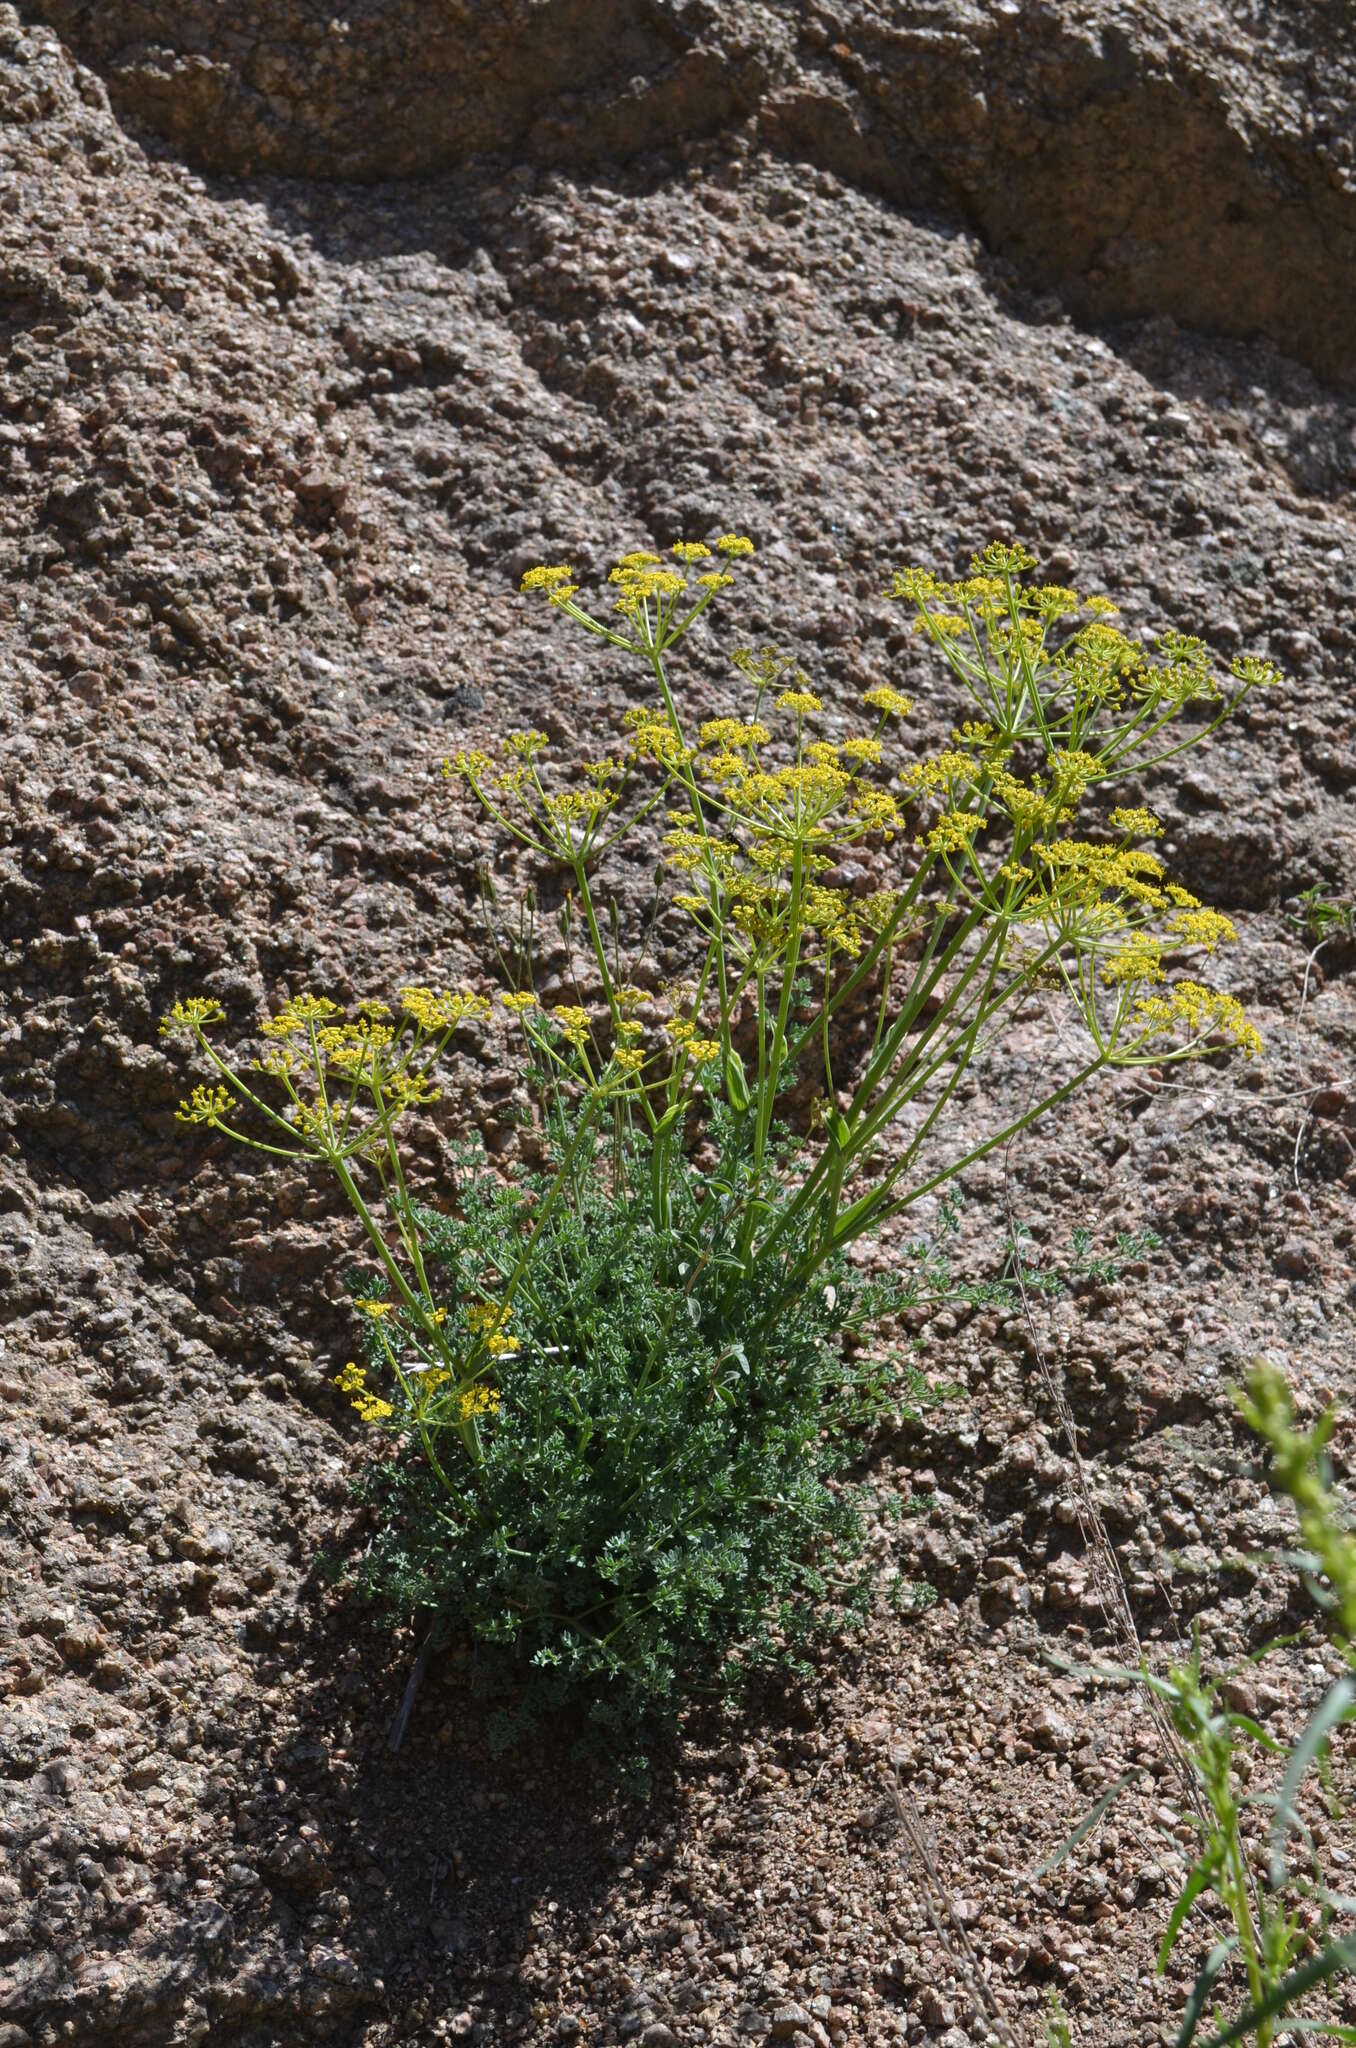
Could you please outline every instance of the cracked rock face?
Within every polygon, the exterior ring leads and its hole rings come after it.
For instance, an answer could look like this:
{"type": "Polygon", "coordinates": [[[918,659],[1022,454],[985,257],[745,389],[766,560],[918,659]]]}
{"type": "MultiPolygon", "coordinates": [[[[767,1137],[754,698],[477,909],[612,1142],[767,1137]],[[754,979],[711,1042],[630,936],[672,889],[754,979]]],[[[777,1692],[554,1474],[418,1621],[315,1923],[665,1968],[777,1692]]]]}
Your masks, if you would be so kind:
{"type": "Polygon", "coordinates": [[[1172,9],[1090,0],[1027,6],[1022,0],[717,6],[708,0],[361,0],[340,10],[299,0],[225,10],[214,0],[27,0],[27,18],[48,22],[107,83],[116,110],[204,168],[321,178],[429,175],[481,158],[557,164],[624,161],[657,146],[743,130],[780,153],[882,192],[898,203],[958,213],[1032,282],[1048,285],[1089,318],[1162,313],[1229,335],[1265,334],[1333,379],[1356,372],[1350,305],[1356,284],[1356,181],[1349,111],[1356,85],[1356,18],[1342,0],[1204,0],[1172,9]]]}
{"type": "MultiPolygon", "coordinates": [[[[881,591],[910,560],[955,573],[995,533],[1024,537],[1051,579],[1111,594],[1130,632],[1201,631],[1222,661],[1248,648],[1279,661],[1287,681],[1129,800],[1154,802],[1172,872],[1234,917],[1241,937],[1208,971],[1250,1007],[1267,1044],[1254,1064],[1121,1076],[973,1178],[956,1270],[986,1278],[1002,1262],[1009,1198],[1043,1256],[1067,1256],[1071,1224],[1162,1236],[1155,1258],[1053,1304],[1044,1327],[1151,1655],[1203,1644],[1281,1741],[1293,1738],[1326,1675],[1312,1642],[1245,1669],[1247,1654],[1297,1629],[1288,1521],[1271,1506],[1226,1391],[1260,1350],[1282,1355],[1309,1418],[1354,1378],[1355,948],[1295,928],[1294,892],[1349,893],[1356,868],[1356,416],[1349,401],[1266,337],[1205,337],[1150,294],[1151,317],[1091,323],[996,252],[950,192],[1046,232],[974,152],[1003,113],[921,113],[931,212],[898,204],[925,160],[868,106],[966,48],[1111,48],[1101,19],[947,9],[930,44],[896,7],[836,18],[745,8],[739,121],[655,126],[604,161],[571,161],[604,88],[582,79],[569,135],[530,106],[517,157],[383,186],[194,173],[129,124],[138,65],[172,81],[192,23],[222,95],[288,8],[66,8],[72,46],[0,0],[0,1825],[0,2048],[426,2048],[439,2041],[743,2041],[790,2031],[859,2048],[980,2035],[888,1820],[890,1757],[902,1758],[975,1941],[1025,2039],[1058,1982],[1083,2048],[1153,2040],[1184,2003],[1199,1953],[1164,1984],[1152,1962],[1178,1872],[1171,1773],[1129,1704],[1050,1679],[1032,1636],[1111,1661],[1059,1431],[1016,1319],[947,1309],[888,1340],[956,1393],[869,1447],[881,1595],[859,1648],[797,1700],[694,1732],[648,1810],[623,1810],[571,1775],[564,1743],[495,1766],[454,1664],[430,1669],[398,1758],[385,1741],[417,1644],[369,1638],[313,1566],[365,1534],[347,1492],[371,1447],[331,1384],[355,1337],[343,1279],[357,1253],[328,1186],[291,1168],[264,1174],[173,1122],[190,1076],[155,1026],[176,997],[215,994],[240,1033],[303,983],[353,1000],[414,978],[494,987],[480,928],[479,878],[539,891],[542,994],[567,1001],[579,963],[558,928],[560,878],[515,869],[436,772],[445,752],[541,726],[567,759],[594,759],[635,697],[635,679],[516,592],[532,561],[572,558],[590,584],[622,550],[738,528],[759,543],[736,604],[686,647],[680,683],[703,717],[731,709],[728,649],[775,639],[805,665],[838,721],[879,681],[916,699],[907,747],[940,746],[965,707],[881,591]],[[1068,1872],[1030,1881],[1100,1791],[1138,1761],[1151,1773],[1068,1872]]],[[[1321,11],[1267,9],[1264,29],[1201,12],[1195,63],[1253,164],[1308,99],[1311,155],[1342,58],[1321,11]]],[[[413,1134],[422,1186],[473,1129],[497,1152],[516,1141],[512,1061],[488,1040],[413,1134]]],[[[276,133],[328,173],[428,129],[369,111],[359,57],[348,96],[318,71],[315,120],[276,133]]],[[[955,1111],[990,1130],[1060,1050],[1034,1013],[955,1111]]],[[[616,73],[681,72],[695,11],[654,7],[616,73]]],[[[184,141],[252,133],[244,100],[216,97],[184,141]]],[[[1179,33],[1135,9],[1123,36],[1167,69],[1179,33]]],[[[526,16],[509,1],[465,14],[487,50],[526,16]]],[[[615,884],[635,923],[649,898],[652,847],[615,884]]],[[[1055,73],[1028,100],[1057,159],[1055,73]]],[[[522,88],[487,62],[474,120],[522,88]]],[[[678,916],[653,936],[662,973],[684,966],[678,916]]],[[[1194,289],[1229,289],[1229,265],[1200,259],[1194,289]]]]}

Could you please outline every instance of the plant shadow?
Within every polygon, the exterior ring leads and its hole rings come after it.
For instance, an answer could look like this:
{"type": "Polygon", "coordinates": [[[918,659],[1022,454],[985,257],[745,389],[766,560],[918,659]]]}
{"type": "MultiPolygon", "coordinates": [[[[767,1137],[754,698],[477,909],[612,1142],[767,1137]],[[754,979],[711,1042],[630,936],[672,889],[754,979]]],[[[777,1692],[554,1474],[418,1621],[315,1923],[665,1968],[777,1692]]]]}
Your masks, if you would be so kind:
{"type": "Polygon", "coordinates": [[[258,1814],[241,1849],[264,1882],[256,1908],[304,1972],[293,1988],[289,2017],[298,2041],[322,2040],[331,2048],[361,2039],[374,2011],[397,2026],[391,2040],[443,2038],[436,2025],[482,2040],[508,2039],[537,2020],[543,2006],[566,2013],[565,1959],[583,1957],[598,1941],[608,1893],[620,1876],[661,1858],[676,1786],[673,1760],[658,1758],[645,1797],[626,1792],[601,1765],[576,1754],[582,1725],[557,1716],[513,1752],[496,1757],[486,1739],[487,1710],[447,1652],[427,1660],[397,1748],[390,1741],[417,1657],[413,1638],[393,1652],[392,1637],[355,1624],[351,1604],[315,1601],[315,1621],[298,1670],[294,1653],[276,1676],[287,1683],[289,1721],[263,1755],[258,1814]]]}

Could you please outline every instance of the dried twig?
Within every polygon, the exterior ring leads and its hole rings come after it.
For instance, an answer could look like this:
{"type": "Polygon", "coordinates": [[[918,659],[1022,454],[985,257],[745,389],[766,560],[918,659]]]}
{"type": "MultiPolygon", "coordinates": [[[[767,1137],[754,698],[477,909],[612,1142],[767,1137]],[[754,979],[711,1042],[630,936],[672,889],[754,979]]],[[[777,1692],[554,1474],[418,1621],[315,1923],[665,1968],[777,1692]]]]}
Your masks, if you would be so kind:
{"type": "Polygon", "coordinates": [[[399,1707],[392,1721],[388,1734],[388,1747],[393,1752],[398,1751],[403,1741],[407,1726],[427,1664],[432,1636],[431,1630],[416,1658],[399,1707]]]}

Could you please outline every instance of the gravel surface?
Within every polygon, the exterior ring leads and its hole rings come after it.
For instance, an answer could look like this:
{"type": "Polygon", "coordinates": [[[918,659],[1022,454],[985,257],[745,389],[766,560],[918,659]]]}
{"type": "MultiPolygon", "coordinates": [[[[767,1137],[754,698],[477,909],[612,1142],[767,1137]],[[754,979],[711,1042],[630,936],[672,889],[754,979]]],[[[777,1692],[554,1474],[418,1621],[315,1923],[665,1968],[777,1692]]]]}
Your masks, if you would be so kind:
{"type": "MultiPolygon", "coordinates": [[[[1116,1658],[1080,1535],[1071,1468],[1030,1334],[1015,1317],[947,1310],[882,1338],[936,1387],[863,1448],[881,1596],[865,1636],[803,1695],[761,1698],[741,1720],[696,1716],[647,1804],[624,1804],[571,1769],[567,1740],[494,1764],[452,1667],[431,1670],[398,1756],[384,1742],[418,1643],[373,1640],[314,1569],[356,1526],[347,1487],[371,1448],[329,1381],[351,1349],[346,1227],[319,1179],[266,1175],[174,1125],[185,1069],[154,1028],[176,996],[215,993],[242,1027],[303,980],[345,996],[482,973],[477,877],[520,882],[435,772],[444,751],[528,722],[586,750],[618,720],[633,680],[515,592],[531,561],[571,556],[591,575],[624,548],[736,528],[760,547],[726,622],[694,639],[682,677],[702,707],[727,702],[731,644],[777,637],[834,703],[887,678],[919,697],[918,743],[944,735],[960,707],[882,590],[905,561],[959,568],[994,533],[1025,537],[1052,578],[1112,593],[1133,631],[1171,625],[1278,659],[1288,679],[1154,788],[1174,871],[1237,920],[1241,943],[1216,965],[1265,1033],[1258,1061],[1120,1077],[969,1177],[957,1265],[992,1272],[1010,1201],[1044,1257],[1065,1258],[1073,1226],[1158,1232],[1162,1247],[1116,1280],[1037,1307],[1039,1347],[1064,1384],[1149,1654],[1180,1654],[1191,1629],[1279,1740],[1295,1734],[1329,1667],[1313,1638],[1244,1664],[1306,1612],[1226,1388],[1262,1350],[1286,1363],[1306,1413],[1355,1389],[1356,1022],[1349,943],[1312,951],[1285,911],[1298,889],[1353,893],[1356,414],[1273,340],[1202,336],[1170,293],[1153,317],[1088,327],[945,206],[912,212],[839,159],[778,157],[746,123],[620,163],[472,166],[412,185],[333,186],[192,172],[117,124],[100,80],[0,4],[0,777],[0,1775],[0,2048],[385,2047],[447,2040],[981,2044],[974,1990],[938,1938],[892,1802],[895,1770],[918,1805],[959,1923],[1023,2044],[1058,1987],[1083,2048],[1172,2040],[1205,1928],[1162,1982],[1151,1964],[1187,1841],[1179,1784],[1135,1700],[1048,1663],[1116,1658]],[[1094,1797],[1134,1761],[1148,1773],[1068,1865],[1033,1877],[1094,1797]]],[[[488,1042],[416,1137],[425,1174],[469,1126],[507,1144],[512,1078],[488,1042]]],[[[957,1109],[956,1142],[1023,1100],[1056,1051],[1035,1007],[957,1109]]],[[[1336,1879],[1350,1892],[1351,1824],[1314,1813],[1336,1879]]]]}

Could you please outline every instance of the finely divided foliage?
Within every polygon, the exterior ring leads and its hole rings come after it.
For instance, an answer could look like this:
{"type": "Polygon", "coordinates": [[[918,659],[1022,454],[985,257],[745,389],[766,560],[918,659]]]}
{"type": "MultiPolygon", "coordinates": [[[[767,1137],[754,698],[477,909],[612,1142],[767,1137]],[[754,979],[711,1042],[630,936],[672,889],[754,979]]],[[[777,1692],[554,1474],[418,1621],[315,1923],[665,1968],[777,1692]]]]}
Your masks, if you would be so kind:
{"type": "Polygon", "coordinates": [[[1211,954],[1234,933],[1163,868],[1152,813],[1115,800],[1117,787],[1201,740],[1274,669],[1246,658],[1218,677],[1200,640],[1166,634],[1152,659],[1117,629],[1109,601],[1022,580],[1033,558],[995,543],[954,583],[911,569],[892,585],[965,693],[964,716],[943,750],[905,759],[898,738],[910,701],[890,686],[868,689],[845,735],[809,679],[776,647],[735,651],[744,702],[737,714],[692,725],[670,683],[668,657],[747,568],[753,543],[733,535],[625,556],[593,609],[567,564],[531,569],[522,582],[580,630],[640,664],[652,687],[599,758],[560,774],[538,730],[443,764],[507,836],[567,873],[596,974],[577,1004],[541,1004],[528,960],[515,987],[450,991],[412,985],[347,1017],[324,994],[298,993],[264,1023],[252,1057],[219,1051],[220,1006],[207,996],[177,1003],[164,1028],[189,1032],[212,1070],[179,1114],[267,1155],[320,1160],[336,1177],[366,1236],[373,1263],[355,1302],[364,1349],[337,1380],[361,1418],[392,1440],[393,1461],[368,1482],[381,1510],[359,1584],[394,1613],[423,1612],[499,1696],[503,1735],[540,1704],[570,1699],[616,1742],[672,1718],[686,1689],[736,1690],[755,1665],[797,1662],[816,1629],[842,1627],[862,1591],[851,1562],[858,1521],[843,1475],[854,1425],[882,1391],[847,1365],[841,1335],[884,1314],[899,1288],[862,1286],[844,1253],[1109,1069],[1257,1049],[1257,1033],[1231,995],[1168,972],[1168,954],[1211,954]],[[399,1120],[436,1100],[440,1066],[503,1033],[533,1091],[540,1167],[507,1175],[468,1151],[437,1215],[413,1199],[401,1160],[399,1120]],[[962,1138],[956,1090],[1036,988],[1065,998],[1082,1042],[1039,1100],[1004,1125],[962,1138]],[[691,924],[688,978],[661,984],[638,933],[632,958],[605,928],[603,878],[615,847],[632,832],[659,837],[673,905],[691,924]],[[844,857],[870,860],[881,878],[863,895],[843,883],[844,857]]]}

